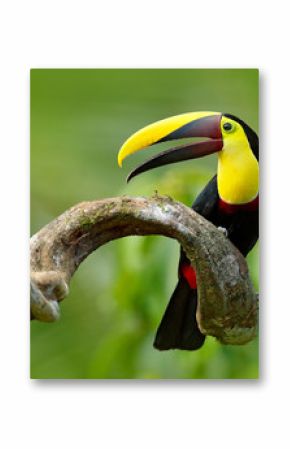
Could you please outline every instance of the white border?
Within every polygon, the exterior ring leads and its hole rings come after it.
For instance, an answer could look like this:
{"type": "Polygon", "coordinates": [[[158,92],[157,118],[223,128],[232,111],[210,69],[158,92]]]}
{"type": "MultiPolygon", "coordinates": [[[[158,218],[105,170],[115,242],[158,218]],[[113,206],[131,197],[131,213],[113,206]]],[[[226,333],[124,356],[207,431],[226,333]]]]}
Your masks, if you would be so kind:
{"type": "Polygon", "coordinates": [[[246,0],[236,3],[210,1],[198,2],[186,1],[108,2],[87,1],[77,2],[59,1],[41,2],[29,1],[11,1],[2,6],[0,31],[1,37],[1,171],[1,270],[2,274],[1,321],[1,406],[2,416],[1,447],[10,448],[21,446],[49,448],[60,447],[118,447],[131,448],[166,447],[243,448],[267,446],[288,447],[289,358],[289,250],[289,127],[289,32],[289,15],[284,8],[287,2],[277,1],[272,7],[246,0]],[[29,67],[149,67],[258,67],[261,71],[261,123],[260,130],[262,146],[262,274],[261,303],[262,377],[260,381],[110,382],[83,382],[79,381],[45,382],[29,381],[29,342],[27,309],[29,172],[29,67]]]}

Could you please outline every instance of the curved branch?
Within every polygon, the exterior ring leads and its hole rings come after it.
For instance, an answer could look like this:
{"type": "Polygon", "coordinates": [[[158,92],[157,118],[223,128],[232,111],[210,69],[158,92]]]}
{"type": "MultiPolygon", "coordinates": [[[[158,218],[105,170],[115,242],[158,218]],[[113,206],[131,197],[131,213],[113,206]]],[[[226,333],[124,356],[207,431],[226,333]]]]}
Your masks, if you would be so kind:
{"type": "Polygon", "coordinates": [[[31,312],[33,317],[42,321],[53,321],[59,317],[58,301],[64,298],[68,293],[68,284],[75,271],[83,260],[92,252],[109,241],[131,235],[148,235],[157,234],[176,239],[181,244],[197,273],[198,295],[198,303],[197,317],[200,329],[204,334],[215,336],[223,343],[243,344],[253,339],[256,335],[258,314],[258,300],[249,277],[246,261],[240,253],[216,227],[188,207],[167,197],[155,195],[151,198],[135,197],[120,197],[81,203],[68,210],[46,226],[31,238],[31,273],[32,289],[31,312]]]}

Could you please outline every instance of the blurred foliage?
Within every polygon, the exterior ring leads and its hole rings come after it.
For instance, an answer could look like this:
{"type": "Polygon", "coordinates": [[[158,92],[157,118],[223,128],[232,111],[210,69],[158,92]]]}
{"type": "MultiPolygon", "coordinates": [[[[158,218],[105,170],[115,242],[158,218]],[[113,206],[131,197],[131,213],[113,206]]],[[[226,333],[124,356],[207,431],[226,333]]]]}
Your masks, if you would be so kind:
{"type": "MultiPolygon", "coordinates": [[[[125,180],[127,172],[145,158],[141,152],[129,159],[122,171],[118,168],[116,158],[119,147],[131,133],[151,122],[176,114],[198,110],[213,110],[233,113],[247,121],[254,129],[258,130],[258,71],[246,69],[183,69],[51,70],[33,69],[31,73],[31,230],[32,234],[69,207],[81,201],[124,194],[139,195],[150,195],[156,190],[190,205],[198,193],[215,172],[217,160],[214,156],[152,171],[126,185],[125,180]]],[[[239,347],[221,345],[212,338],[208,338],[203,348],[196,352],[173,351],[159,352],[152,347],[155,332],[176,282],[179,248],[177,242],[161,237],[133,237],[113,242],[100,249],[83,263],[72,280],[70,296],[61,304],[62,318],[54,324],[31,322],[31,378],[256,378],[258,374],[258,341],[239,347]]],[[[258,251],[256,246],[248,258],[254,283],[258,289],[258,251]]],[[[163,144],[158,146],[158,151],[169,146],[163,144]]],[[[146,157],[157,149],[147,150],[146,157]]]]}

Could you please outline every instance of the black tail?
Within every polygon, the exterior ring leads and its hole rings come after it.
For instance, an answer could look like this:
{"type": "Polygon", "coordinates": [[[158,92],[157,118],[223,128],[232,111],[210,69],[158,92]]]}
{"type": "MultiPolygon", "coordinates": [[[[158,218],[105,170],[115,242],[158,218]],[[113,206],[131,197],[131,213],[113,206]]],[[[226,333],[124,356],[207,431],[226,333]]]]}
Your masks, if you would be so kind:
{"type": "Polygon", "coordinates": [[[171,297],[164,315],[157,331],[154,343],[154,347],[160,350],[176,349],[193,350],[199,349],[203,344],[205,340],[205,336],[199,330],[196,320],[197,296],[197,291],[191,289],[185,279],[181,278],[180,279],[171,297]]]}

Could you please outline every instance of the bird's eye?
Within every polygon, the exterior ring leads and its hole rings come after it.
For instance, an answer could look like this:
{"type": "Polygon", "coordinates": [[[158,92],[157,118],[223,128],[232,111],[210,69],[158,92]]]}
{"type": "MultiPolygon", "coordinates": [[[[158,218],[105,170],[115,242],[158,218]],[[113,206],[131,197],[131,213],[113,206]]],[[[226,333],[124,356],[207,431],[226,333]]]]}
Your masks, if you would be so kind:
{"type": "Polygon", "coordinates": [[[233,131],[233,127],[234,128],[232,124],[233,123],[227,122],[223,124],[223,129],[228,132],[233,131]]]}

